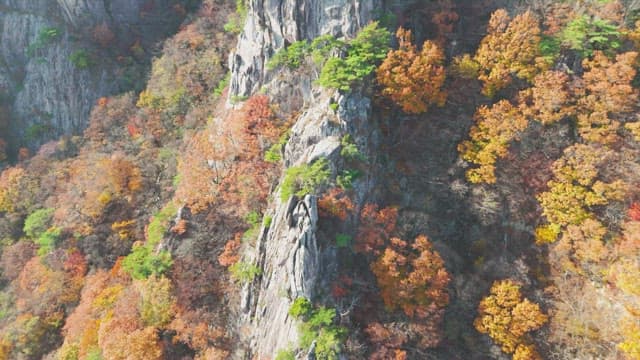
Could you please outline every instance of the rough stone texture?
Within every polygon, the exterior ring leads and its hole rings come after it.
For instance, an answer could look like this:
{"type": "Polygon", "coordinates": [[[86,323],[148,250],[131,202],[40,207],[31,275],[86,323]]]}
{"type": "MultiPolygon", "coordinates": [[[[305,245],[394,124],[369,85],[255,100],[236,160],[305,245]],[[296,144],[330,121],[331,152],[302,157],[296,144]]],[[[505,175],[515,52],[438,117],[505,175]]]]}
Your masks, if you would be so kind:
{"type": "MultiPolygon", "coordinates": [[[[263,269],[263,275],[243,289],[241,305],[244,315],[240,325],[251,332],[246,342],[244,359],[255,358],[262,359],[271,358],[278,350],[296,347],[298,338],[297,322],[288,315],[288,310],[293,300],[301,296],[316,300],[320,289],[328,289],[328,280],[335,276],[337,267],[334,248],[320,246],[316,233],[318,220],[316,196],[307,195],[304,199],[291,198],[281,203],[279,193],[275,193],[268,212],[272,219],[270,228],[262,230],[256,246],[256,252],[247,256],[263,269]]],[[[309,101],[312,105],[301,114],[291,131],[291,136],[285,148],[284,163],[286,167],[312,162],[321,157],[328,158],[334,173],[341,160],[339,154],[341,136],[350,133],[358,143],[360,149],[365,152],[374,147],[377,137],[369,125],[370,100],[357,94],[337,97],[341,109],[335,113],[329,106],[331,99],[337,95],[330,91],[314,92],[314,99],[309,101]]],[[[354,182],[355,203],[361,204],[373,186],[372,178],[365,178],[354,182]]]]}
{"type": "Polygon", "coordinates": [[[43,49],[41,55],[47,62],[33,61],[27,61],[25,68],[25,76],[23,80],[22,87],[15,96],[14,111],[17,121],[12,123],[13,132],[22,135],[29,126],[42,123],[48,124],[51,128],[53,136],[75,133],[84,128],[92,107],[99,96],[111,92],[110,80],[105,69],[78,70],[69,60],[73,49],[66,37],[43,49]]]}
{"type": "MultiPolygon", "coordinates": [[[[292,42],[304,39],[310,40],[320,35],[331,34],[337,37],[350,37],[372,20],[374,11],[381,8],[380,0],[250,0],[248,15],[235,52],[230,55],[231,78],[229,96],[248,96],[263,88],[284,112],[304,108],[291,130],[290,138],[284,150],[283,162],[284,168],[310,163],[321,157],[328,158],[334,177],[342,162],[339,154],[341,137],[349,133],[363,153],[371,155],[379,140],[378,134],[369,123],[371,104],[369,99],[356,92],[345,96],[334,91],[320,90],[312,85],[317,74],[293,72],[285,68],[267,71],[264,65],[277,50],[292,42]],[[337,111],[331,109],[331,103],[340,105],[337,111]]],[[[244,314],[237,325],[249,334],[236,357],[246,359],[272,359],[279,350],[297,347],[297,321],[289,317],[288,310],[293,300],[301,295],[318,302],[318,294],[327,293],[330,279],[337,273],[336,251],[333,246],[322,245],[316,234],[318,218],[315,195],[281,202],[279,193],[275,193],[267,214],[272,216],[271,227],[261,231],[254,253],[244,255],[263,269],[262,275],[242,290],[241,307],[244,314]]],[[[354,202],[360,207],[374,186],[374,176],[366,175],[354,182],[354,202]]],[[[305,349],[298,355],[303,358],[314,351],[305,349]]]]}
{"type": "Polygon", "coordinates": [[[351,36],[373,19],[373,11],[381,8],[381,0],[251,0],[248,14],[244,29],[239,38],[237,49],[230,56],[232,75],[230,83],[230,95],[247,96],[257,91],[261,85],[269,81],[272,74],[268,73],[264,65],[269,58],[279,49],[290,43],[305,39],[311,40],[320,35],[331,34],[337,37],[351,36]]]}
{"type": "MultiPolygon", "coordinates": [[[[70,62],[70,55],[79,50],[95,51],[97,45],[91,40],[91,31],[95,25],[105,23],[117,34],[127,34],[125,43],[131,41],[131,34],[144,34],[141,40],[147,43],[155,42],[166,32],[168,24],[167,11],[171,11],[170,0],[155,1],[153,14],[143,14],[143,0],[0,0],[0,94],[8,103],[12,119],[9,129],[10,134],[0,134],[3,138],[16,139],[22,137],[30,126],[38,124],[46,125],[47,131],[42,141],[57,137],[63,134],[78,133],[86,127],[90,110],[99,97],[109,95],[117,90],[116,65],[107,61],[100,61],[89,69],[79,69],[70,62]],[[61,36],[28,53],[28,48],[37,41],[42,29],[53,28],[60,30],[61,36]]],[[[34,140],[29,145],[38,145],[34,140]]]]}

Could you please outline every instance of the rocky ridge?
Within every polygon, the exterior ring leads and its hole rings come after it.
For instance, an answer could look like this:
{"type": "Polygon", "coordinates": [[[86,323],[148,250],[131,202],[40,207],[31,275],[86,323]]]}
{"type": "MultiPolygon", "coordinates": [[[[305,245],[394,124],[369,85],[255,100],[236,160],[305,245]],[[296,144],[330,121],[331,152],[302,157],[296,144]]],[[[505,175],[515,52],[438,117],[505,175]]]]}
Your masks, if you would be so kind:
{"type": "MultiPolygon", "coordinates": [[[[308,74],[294,74],[301,79],[290,79],[291,74],[285,69],[270,71],[264,66],[275,51],[292,42],[328,34],[340,37],[353,35],[373,18],[374,11],[379,5],[376,0],[354,1],[273,1],[255,0],[251,2],[246,22],[235,52],[230,55],[231,72],[230,96],[248,96],[265,87],[269,94],[276,94],[274,101],[282,101],[284,106],[291,106],[291,97],[300,97],[305,109],[293,125],[289,140],[284,149],[283,161],[285,168],[302,164],[309,164],[320,158],[328,158],[334,177],[340,164],[340,139],[347,134],[351,135],[362,153],[371,154],[379,137],[369,123],[371,100],[357,91],[344,95],[314,87],[308,74]],[[331,103],[338,103],[338,111],[331,110],[331,103]],[[291,85],[296,81],[295,96],[291,85]]],[[[299,200],[296,196],[282,202],[276,189],[267,214],[273,219],[269,228],[262,228],[254,252],[245,255],[262,269],[262,275],[243,288],[241,299],[242,317],[239,321],[239,327],[250,331],[239,358],[272,358],[280,350],[295,348],[297,344],[297,321],[287,314],[291,304],[298,296],[318,301],[328,288],[329,282],[337,273],[336,251],[334,244],[324,244],[317,233],[318,225],[317,198],[310,194],[299,200]]],[[[373,177],[365,176],[354,183],[355,204],[358,209],[370,194],[374,183],[373,177]]]]}
{"type": "Polygon", "coordinates": [[[306,39],[311,40],[321,35],[330,34],[336,37],[351,36],[373,19],[376,11],[381,8],[381,2],[377,0],[252,0],[243,30],[239,37],[236,51],[230,55],[231,80],[229,93],[233,96],[247,96],[259,90],[261,86],[266,84],[273,80],[276,74],[267,70],[265,66],[268,59],[279,49],[293,42],[306,39]]]}

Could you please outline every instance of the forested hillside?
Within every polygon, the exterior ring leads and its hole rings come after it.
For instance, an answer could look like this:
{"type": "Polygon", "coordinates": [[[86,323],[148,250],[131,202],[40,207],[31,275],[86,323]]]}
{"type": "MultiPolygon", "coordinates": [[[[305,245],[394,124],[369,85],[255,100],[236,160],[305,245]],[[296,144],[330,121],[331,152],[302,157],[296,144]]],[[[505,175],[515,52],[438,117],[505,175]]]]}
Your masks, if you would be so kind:
{"type": "Polygon", "coordinates": [[[0,0],[0,359],[121,360],[192,359],[467,359],[640,359],[640,2],[624,0],[499,0],[465,1],[298,0],[104,1],[39,0],[29,4],[0,0]]]}

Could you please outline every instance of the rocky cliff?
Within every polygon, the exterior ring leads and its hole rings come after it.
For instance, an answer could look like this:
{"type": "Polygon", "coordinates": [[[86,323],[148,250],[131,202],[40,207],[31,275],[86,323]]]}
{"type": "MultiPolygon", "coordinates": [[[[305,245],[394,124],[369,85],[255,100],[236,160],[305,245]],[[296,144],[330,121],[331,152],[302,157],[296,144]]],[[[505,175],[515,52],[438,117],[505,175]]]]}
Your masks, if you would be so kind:
{"type": "MultiPolygon", "coordinates": [[[[341,163],[340,138],[350,133],[362,153],[369,154],[378,141],[378,135],[369,124],[371,100],[357,91],[346,95],[313,87],[313,74],[292,74],[286,69],[267,71],[265,64],[275,51],[292,42],[328,34],[338,37],[350,37],[372,19],[373,12],[379,5],[376,0],[354,1],[349,0],[313,1],[278,0],[274,1],[255,0],[250,3],[249,13],[236,50],[230,57],[231,73],[230,96],[248,96],[262,88],[287,109],[302,105],[302,112],[292,128],[290,138],[284,150],[283,161],[285,168],[302,164],[308,164],[320,158],[328,158],[334,177],[341,163]],[[331,110],[331,103],[338,103],[338,110],[331,110]]],[[[287,314],[293,300],[302,297],[321,302],[329,287],[329,282],[337,276],[336,249],[332,239],[322,239],[318,232],[317,198],[307,195],[303,200],[294,197],[282,202],[276,190],[268,212],[273,218],[270,227],[262,230],[254,252],[248,255],[263,271],[261,276],[243,289],[241,307],[244,315],[240,321],[240,327],[249,329],[250,334],[239,358],[272,358],[279,350],[295,348],[297,344],[297,321],[287,314]]],[[[354,183],[355,205],[360,207],[373,187],[373,177],[366,176],[354,183]]]]}
{"type": "Polygon", "coordinates": [[[320,35],[330,34],[336,37],[350,36],[373,19],[374,13],[381,8],[381,1],[377,0],[251,0],[250,6],[244,29],[239,38],[237,49],[231,56],[229,63],[232,71],[230,86],[230,95],[246,96],[257,91],[263,85],[273,79],[276,74],[269,73],[265,67],[266,62],[277,50],[290,43],[306,39],[310,40],[320,35]]]}
{"type": "Polygon", "coordinates": [[[0,92],[2,100],[9,114],[9,124],[3,125],[8,133],[1,137],[11,139],[11,146],[35,145],[64,134],[76,134],[86,127],[89,113],[97,98],[130,88],[131,79],[124,79],[123,68],[133,62],[144,63],[149,56],[144,51],[179,23],[182,15],[172,7],[181,2],[168,0],[150,2],[143,0],[88,1],[84,0],[0,0],[0,92]],[[133,52],[130,47],[137,44],[133,52]]]}

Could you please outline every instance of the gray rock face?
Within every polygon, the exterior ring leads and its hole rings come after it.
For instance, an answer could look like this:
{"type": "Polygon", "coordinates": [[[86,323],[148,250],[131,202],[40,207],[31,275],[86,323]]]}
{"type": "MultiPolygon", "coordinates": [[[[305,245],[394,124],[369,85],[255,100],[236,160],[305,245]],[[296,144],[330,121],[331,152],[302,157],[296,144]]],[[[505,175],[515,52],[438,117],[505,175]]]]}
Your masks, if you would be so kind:
{"type": "MultiPolygon", "coordinates": [[[[90,53],[98,47],[91,39],[92,29],[99,24],[107,24],[115,34],[130,34],[131,32],[150,33],[153,40],[146,34],[142,41],[154,41],[166,31],[167,19],[158,15],[170,10],[169,0],[155,1],[152,16],[144,13],[144,0],[0,0],[0,94],[11,110],[10,134],[0,134],[1,137],[15,139],[23,136],[36,124],[45,130],[41,142],[65,134],[78,133],[86,127],[91,109],[99,97],[109,95],[117,90],[116,65],[100,61],[88,69],[77,68],[70,60],[72,54],[80,49],[90,53]],[[40,34],[46,29],[56,29],[58,35],[44,41],[39,41],[40,34]],[[156,31],[142,31],[151,28],[156,31]]],[[[37,145],[38,141],[32,140],[30,145],[37,145]]]]}
{"type": "Polygon", "coordinates": [[[292,197],[287,203],[277,204],[271,228],[263,233],[257,245],[258,249],[259,264],[263,270],[262,278],[255,287],[245,289],[243,308],[253,317],[251,347],[255,354],[269,355],[280,349],[286,349],[297,342],[296,321],[287,314],[291,303],[290,299],[300,297],[313,298],[315,286],[320,267],[317,240],[315,234],[318,221],[315,196],[307,196],[302,201],[292,197]]]}
{"type": "MultiPolygon", "coordinates": [[[[316,196],[308,195],[301,199],[293,197],[285,202],[280,201],[280,194],[276,193],[268,212],[272,217],[271,227],[262,230],[253,254],[247,257],[263,269],[262,276],[243,289],[241,309],[245,313],[240,326],[250,329],[250,335],[246,342],[249,354],[244,354],[243,358],[272,358],[281,349],[296,348],[298,339],[297,322],[287,314],[293,301],[300,296],[317,301],[319,294],[327,292],[330,280],[336,277],[337,268],[335,247],[321,246],[317,235],[318,217],[316,196]]],[[[335,92],[325,91],[316,94],[311,106],[304,111],[291,130],[291,136],[285,148],[284,164],[288,167],[312,162],[321,157],[327,158],[334,172],[341,161],[339,153],[341,136],[349,132],[358,143],[360,149],[364,152],[373,147],[377,139],[369,125],[370,100],[355,94],[340,97],[337,101],[343,109],[336,113],[328,107],[335,92]]],[[[363,179],[354,182],[355,204],[362,204],[373,186],[372,180],[363,179]]]]}
{"type": "MultiPolygon", "coordinates": [[[[87,26],[94,25],[100,22],[107,20],[107,13],[108,7],[106,1],[88,0],[56,0],[65,17],[65,20],[70,24],[75,27],[87,26]]],[[[136,1],[132,1],[131,4],[135,6],[136,1]]]]}
{"type": "MultiPolygon", "coordinates": [[[[290,138],[284,149],[283,163],[285,167],[311,163],[321,157],[328,158],[334,176],[342,162],[339,154],[341,138],[349,133],[362,152],[368,155],[378,142],[377,132],[369,126],[370,100],[356,93],[342,97],[334,91],[320,91],[312,86],[315,74],[291,74],[286,68],[268,72],[264,66],[275,51],[292,42],[305,39],[311,40],[323,34],[331,34],[337,37],[351,36],[371,21],[375,10],[381,8],[379,0],[251,0],[245,25],[235,52],[230,55],[231,77],[229,96],[249,96],[263,87],[275,102],[282,103],[285,108],[295,108],[302,105],[304,109],[291,129],[290,138]],[[337,111],[331,109],[331,103],[340,105],[337,111]]],[[[275,193],[267,214],[273,217],[270,228],[263,229],[253,253],[244,255],[263,269],[262,275],[243,289],[241,307],[244,314],[239,321],[239,327],[248,331],[248,337],[243,339],[245,344],[235,357],[246,359],[272,359],[281,350],[296,348],[298,344],[297,321],[288,315],[289,308],[295,299],[302,296],[315,301],[322,301],[318,296],[328,293],[329,283],[337,274],[336,249],[331,245],[323,245],[317,234],[318,218],[316,197],[309,195],[302,199],[293,198],[281,203],[279,193],[275,193]]],[[[354,202],[359,208],[371,191],[374,177],[365,176],[354,183],[354,202]]],[[[297,355],[301,358],[313,353],[313,349],[304,349],[297,355]]]]}
{"type": "Polygon", "coordinates": [[[230,85],[230,95],[247,96],[257,91],[261,85],[270,80],[271,76],[264,66],[267,60],[279,49],[290,43],[305,39],[311,40],[321,35],[331,34],[337,37],[351,36],[373,19],[373,11],[380,8],[380,0],[251,0],[247,19],[236,50],[230,57],[230,63],[232,74],[230,85]]]}

